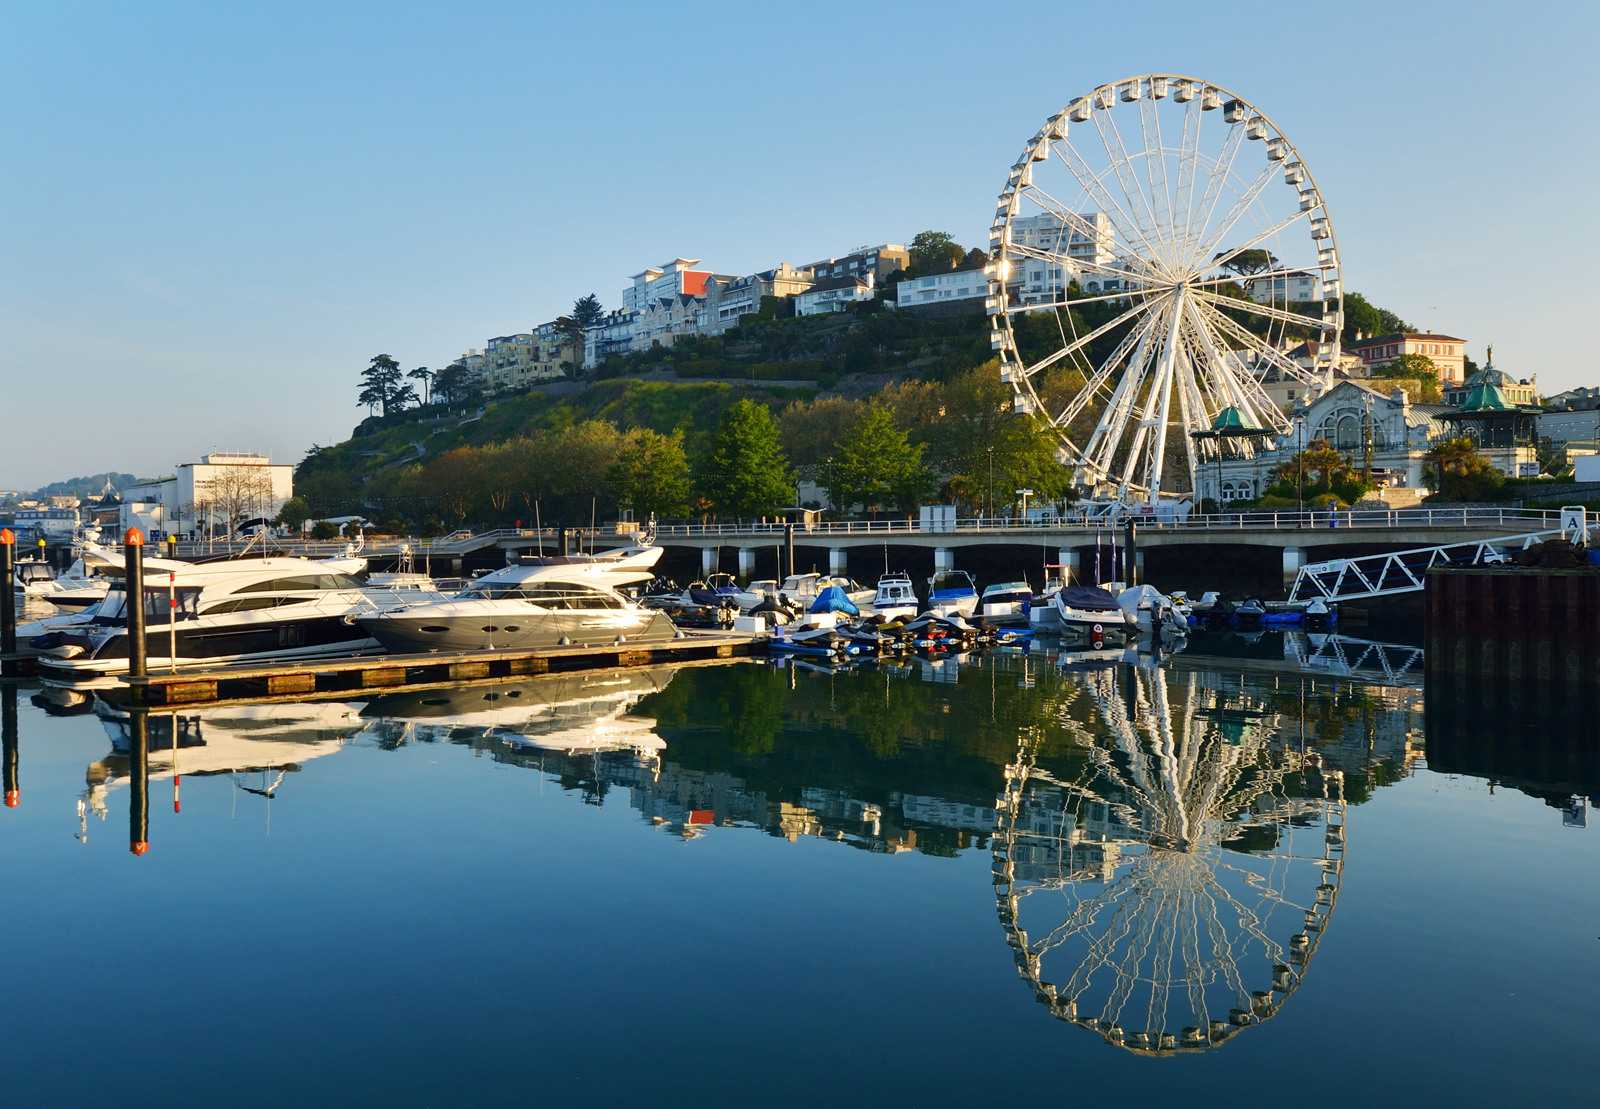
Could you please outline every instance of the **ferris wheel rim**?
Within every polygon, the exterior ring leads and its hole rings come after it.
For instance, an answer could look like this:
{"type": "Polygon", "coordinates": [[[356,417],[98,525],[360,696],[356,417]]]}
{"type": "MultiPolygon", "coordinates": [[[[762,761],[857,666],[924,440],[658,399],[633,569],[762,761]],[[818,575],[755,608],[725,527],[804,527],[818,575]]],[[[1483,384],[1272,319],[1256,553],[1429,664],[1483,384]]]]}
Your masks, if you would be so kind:
{"type": "MultiPolygon", "coordinates": [[[[1127,302],[1103,332],[1150,310],[1152,302],[1167,297],[1172,302],[1169,338],[1159,356],[1167,361],[1160,422],[1147,418],[1155,397],[1147,397],[1145,425],[1156,423],[1157,431],[1134,438],[1117,481],[1117,499],[1160,496],[1168,431],[1177,424],[1192,432],[1198,418],[1225,406],[1228,392],[1253,394],[1238,405],[1266,430],[1284,435],[1290,423],[1265,394],[1240,383],[1255,373],[1241,367],[1265,361],[1266,370],[1304,382],[1313,393],[1331,384],[1344,318],[1342,263],[1331,207],[1300,149],[1271,115],[1224,85],[1186,74],[1144,73],[1097,86],[1048,117],[1012,166],[993,223],[988,306],[992,343],[1019,410],[1042,420],[1060,438],[1059,460],[1074,467],[1079,485],[1098,488],[1113,480],[1113,464],[1133,408],[1118,412],[1115,437],[1102,436],[1103,420],[1088,444],[1077,443],[1069,432],[1071,404],[1059,414],[1048,409],[1034,381],[1064,357],[1090,381],[1095,375],[1072,313],[1081,304],[1127,302]],[[1284,273],[1317,273],[1322,317],[1288,312],[1287,283],[1282,310],[1269,290],[1270,304],[1220,297],[1214,287],[1241,279],[1207,276],[1232,257],[1266,243],[1283,244],[1282,235],[1305,221],[1317,264],[1282,268],[1284,273]],[[1054,156],[1071,172],[1085,201],[1094,201],[1110,232],[1095,235],[1095,261],[1017,243],[1011,232],[1024,196],[1060,223],[1060,235],[1086,223],[1082,213],[1033,184],[1032,166],[1054,156]],[[1210,254],[1247,214],[1253,218],[1280,167],[1286,183],[1299,186],[1300,209],[1235,246],[1210,254]],[[1062,328],[1062,350],[1031,364],[1021,356],[1014,320],[1029,313],[1054,312],[1060,326],[1063,307],[1074,332],[1070,341],[1062,328]],[[1050,282],[1060,287],[1048,300],[1011,299],[1013,265],[1030,259],[1062,265],[1050,282]],[[1088,166],[1067,136],[1071,123],[1093,122],[1109,163],[1087,182],[1063,149],[1088,166]],[[1138,287],[1104,295],[1071,297],[1064,272],[1132,277],[1138,287]],[[1309,371],[1278,351],[1271,334],[1275,325],[1284,340],[1291,325],[1317,337],[1309,371]],[[1182,146],[1173,147],[1163,139],[1155,103],[1168,96],[1185,105],[1182,146]],[[1220,308],[1229,307],[1266,321],[1266,340],[1239,325],[1221,343],[1211,340],[1212,316],[1234,323],[1220,308]],[[1266,165],[1246,189],[1235,164],[1244,139],[1266,139],[1266,165]],[[1225,108],[1222,155],[1200,151],[1200,117],[1218,106],[1225,108]],[[1111,109],[1136,102],[1144,146],[1125,145],[1111,109]],[[1181,246],[1166,161],[1177,154],[1178,199],[1188,199],[1181,246]],[[1178,417],[1172,415],[1173,347],[1186,365],[1177,393],[1178,417]],[[1115,202],[1106,182],[1114,176],[1129,210],[1142,203],[1150,226],[1115,202]],[[1210,227],[1226,186],[1234,203],[1217,227],[1210,227]],[[1194,228],[1194,198],[1204,181],[1202,224],[1194,228]],[[1210,380],[1196,389],[1202,348],[1210,380]],[[1098,460],[1086,447],[1101,439],[1098,460]],[[1116,150],[1101,122],[1108,120],[1116,150]],[[1139,252],[1131,226],[1148,254],[1139,252]],[[1133,170],[1142,159],[1144,180],[1133,170]]],[[[1192,496],[1197,496],[1197,465],[1206,450],[1184,437],[1192,496]]],[[[1136,351],[1141,380],[1153,364],[1150,351],[1136,351]]],[[[1106,365],[1130,356],[1119,349],[1106,365]]],[[[1095,395],[1110,382],[1102,374],[1095,395]]]]}

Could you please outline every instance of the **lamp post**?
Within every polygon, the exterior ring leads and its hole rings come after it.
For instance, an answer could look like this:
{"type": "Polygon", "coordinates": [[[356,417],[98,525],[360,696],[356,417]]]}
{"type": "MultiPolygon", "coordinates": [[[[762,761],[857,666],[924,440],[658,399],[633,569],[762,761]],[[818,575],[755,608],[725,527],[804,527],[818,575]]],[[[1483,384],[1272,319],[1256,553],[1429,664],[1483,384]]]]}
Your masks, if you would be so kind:
{"type": "Polygon", "coordinates": [[[988,509],[987,515],[992,518],[994,514],[993,489],[994,485],[993,476],[993,446],[991,445],[986,448],[988,454],[989,470],[988,509]]]}

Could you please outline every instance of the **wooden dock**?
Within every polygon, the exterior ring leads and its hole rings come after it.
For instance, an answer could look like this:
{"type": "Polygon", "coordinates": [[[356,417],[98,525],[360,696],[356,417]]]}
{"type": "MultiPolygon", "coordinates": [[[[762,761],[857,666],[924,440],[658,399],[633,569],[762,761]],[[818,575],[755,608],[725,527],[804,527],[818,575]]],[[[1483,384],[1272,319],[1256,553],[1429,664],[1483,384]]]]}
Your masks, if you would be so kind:
{"type": "Polygon", "coordinates": [[[160,671],[142,677],[120,676],[131,700],[140,699],[146,706],[204,706],[238,702],[291,702],[319,696],[355,693],[372,694],[574,671],[696,662],[749,655],[764,642],[747,635],[685,632],[683,638],[661,643],[596,647],[567,647],[532,650],[487,650],[453,653],[384,654],[254,665],[221,666],[160,671]]]}

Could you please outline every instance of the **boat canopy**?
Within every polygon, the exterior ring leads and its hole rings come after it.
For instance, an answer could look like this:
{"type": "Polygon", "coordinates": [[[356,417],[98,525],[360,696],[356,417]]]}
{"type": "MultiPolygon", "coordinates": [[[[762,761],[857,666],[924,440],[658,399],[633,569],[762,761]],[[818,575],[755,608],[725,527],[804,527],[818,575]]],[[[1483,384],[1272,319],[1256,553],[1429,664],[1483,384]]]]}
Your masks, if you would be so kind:
{"type": "Polygon", "coordinates": [[[1124,612],[1135,612],[1141,607],[1147,605],[1155,609],[1170,603],[1167,598],[1152,586],[1145,584],[1124,589],[1117,597],[1116,603],[1124,612]]]}
{"type": "Polygon", "coordinates": [[[1089,586],[1069,586],[1061,591],[1059,595],[1062,604],[1076,609],[1092,611],[1121,611],[1117,598],[1105,590],[1089,586]]]}
{"type": "Polygon", "coordinates": [[[821,591],[810,610],[811,614],[832,612],[859,616],[859,610],[842,588],[836,585],[830,585],[821,591]]]}

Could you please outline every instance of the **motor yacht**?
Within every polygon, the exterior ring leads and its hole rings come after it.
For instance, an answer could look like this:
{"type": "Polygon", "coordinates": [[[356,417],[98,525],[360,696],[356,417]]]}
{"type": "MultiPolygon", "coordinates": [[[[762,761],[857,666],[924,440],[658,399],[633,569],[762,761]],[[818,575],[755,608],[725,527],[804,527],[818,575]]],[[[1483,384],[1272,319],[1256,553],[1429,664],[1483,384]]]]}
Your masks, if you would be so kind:
{"type": "Polygon", "coordinates": [[[966,571],[952,569],[938,572],[929,580],[930,590],[928,604],[929,611],[942,615],[958,614],[963,617],[974,615],[980,598],[972,578],[966,571]]]}
{"type": "Polygon", "coordinates": [[[903,572],[886,573],[880,577],[870,605],[873,613],[889,621],[914,619],[920,611],[917,597],[909,575],[903,572]]]}
{"type": "Polygon", "coordinates": [[[659,642],[674,639],[679,630],[663,612],[636,603],[618,591],[621,585],[650,579],[648,565],[628,571],[594,560],[561,557],[521,559],[516,564],[483,576],[455,596],[359,615],[355,622],[388,650],[402,653],[428,651],[521,650],[547,647],[659,642]]]}
{"type": "Polygon", "coordinates": [[[997,625],[1028,625],[1033,599],[1032,589],[1026,581],[991,584],[986,587],[980,599],[977,614],[990,623],[997,625]]]}
{"type": "MultiPolygon", "coordinates": [[[[355,623],[358,615],[425,600],[444,600],[441,594],[414,590],[369,588],[357,579],[300,558],[269,558],[187,565],[183,573],[147,575],[143,592],[147,663],[151,670],[209,664],[314,658],[376,652],[380,644],[355,623]]],[[[127,591],[123,582],[112,582],[104,599],[72,622],[41,622],[18,629],[18,648],[40,657],[54,679],[83,680],[126,672],[128,666],[127,591]]]]}

